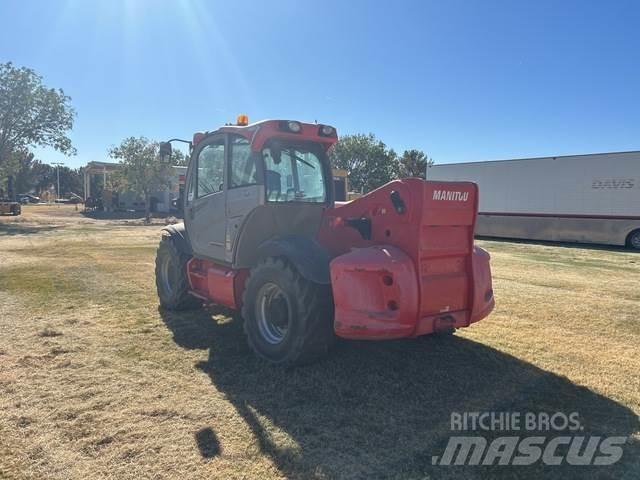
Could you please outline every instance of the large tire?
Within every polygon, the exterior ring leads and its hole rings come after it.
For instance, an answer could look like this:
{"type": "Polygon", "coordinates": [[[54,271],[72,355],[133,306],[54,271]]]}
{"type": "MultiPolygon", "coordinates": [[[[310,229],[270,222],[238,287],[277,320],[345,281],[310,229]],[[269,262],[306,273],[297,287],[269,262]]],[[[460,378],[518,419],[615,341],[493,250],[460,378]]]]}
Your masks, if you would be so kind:
{"type": "Polygon", "coordinates": [[[631,248],[635,250],[640,250],[640,229],[639,229],[630,233],[627,240],[627,245],[631,248]]]}
{"type": "Polygon", "coordinates": [[[443,338],[450,337],[454,335],[456,331],[456,328],[452,327],[448,328],[433,332],[431,335],[435,337],[443,338]]]}
{"type": "Polygon", "coordinates": [[[157,291],[161,306],[169,310],[183,310],[196,308],[202,305],[201,301],[189,294],[189,285],[187,277],[187,269],[186,264],[191,257],[180,252],[169,234],[163,234],[157,251],[155,269],[156,283],[157,291]]]}
{"type": "Polygon", "coordinates": [[[250,346],[257,355],[272,364],[283,366],[292,366],[311,362],[325,355],[333,337],[333,303],[330,286],[316,284],[302,277],[292,265],[284,259],[271,257],[266,259],[251,270],[243,295],[242,313],[244,320],[244,328],[250,346]]]}

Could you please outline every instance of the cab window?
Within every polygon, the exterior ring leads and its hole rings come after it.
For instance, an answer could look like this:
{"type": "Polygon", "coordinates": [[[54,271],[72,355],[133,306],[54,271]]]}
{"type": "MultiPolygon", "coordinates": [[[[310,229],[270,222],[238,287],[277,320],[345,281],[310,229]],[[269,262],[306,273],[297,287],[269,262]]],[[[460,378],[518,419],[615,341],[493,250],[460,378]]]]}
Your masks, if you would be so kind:
{"type": "Polygon", "coordinates": [[[205,146],[200,152],[197,159],[196,184],[195,197],[199,198],[204,196],[222,191],[224,184],[224,161],[225,151],[224,138],[220,138],[205,146]]]}
{"type": "Polygon", "coordinates": [[[323,154],[319,148],[273,142],[262,150],[262,154],[265,164],[265,182],[267,201],[272,202],[297,202],[322,203],[326,201],[324,171],[321,159],[323,154]]]}
{"type": "Polygon", "coordinates": [[[255,159],[251,154],[249,141],[245,137],[233,135],[230,140],[230,157],[229,180],[229,188],[241,187],[251,185],[257,184],[255,159]]]}

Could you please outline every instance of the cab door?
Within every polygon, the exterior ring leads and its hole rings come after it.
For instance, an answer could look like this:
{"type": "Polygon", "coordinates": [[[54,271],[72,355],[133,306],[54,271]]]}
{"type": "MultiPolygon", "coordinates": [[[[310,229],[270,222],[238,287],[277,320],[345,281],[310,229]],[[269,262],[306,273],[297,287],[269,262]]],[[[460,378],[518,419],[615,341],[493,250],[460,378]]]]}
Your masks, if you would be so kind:
{"type": "Polygon", "coordinates": [[[195,256],[225,262],[226,208],[226,187],[225,182],[226,134],[218,134],[203,140],[196,148],[193,153],[189,168],[187,193],[184,207],[186,230],[195,256]]]}
{"type": "Polygon", "coordinates": [[[259,179],[261,178],[259,154],[251,152],[250,143],[248,139],[240,135],[231,134],[228,139],[227,194],[226,211],[227,209],[226,259],[230,264],[233,260],[233,251],[235,243],[243,222],[247,215],[259,205],[264,204],[264,188],[259,179]]]}

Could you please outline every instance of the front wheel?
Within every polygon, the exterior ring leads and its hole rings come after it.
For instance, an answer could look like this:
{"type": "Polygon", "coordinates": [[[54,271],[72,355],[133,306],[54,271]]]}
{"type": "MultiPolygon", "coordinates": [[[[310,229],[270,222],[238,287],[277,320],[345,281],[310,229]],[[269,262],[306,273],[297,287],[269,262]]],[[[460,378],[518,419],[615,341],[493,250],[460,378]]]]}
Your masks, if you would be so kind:
{"type": "Polygon", "coordinates": [[[189,294],[189,286],[187,276],[187,263],[190,257],[180,252],[173,241],[170,235],[163,235],[157,251],[155,271],[157,291],[161,306],[169,310],[184,310],[198,307],[203,303],[196,298],[189,294]]]}
{"type": "Polygon", "coordinates": [[[257,355],[273,364],[288,366],[310,362],[324,355],[327,351],[333,335],[332,329],[333,303],[329,286],[316,284],[302,277],[290,263],[281,258],[268,258],[252,269],[244,290],[242,311],[248,343],[257,355]]]}

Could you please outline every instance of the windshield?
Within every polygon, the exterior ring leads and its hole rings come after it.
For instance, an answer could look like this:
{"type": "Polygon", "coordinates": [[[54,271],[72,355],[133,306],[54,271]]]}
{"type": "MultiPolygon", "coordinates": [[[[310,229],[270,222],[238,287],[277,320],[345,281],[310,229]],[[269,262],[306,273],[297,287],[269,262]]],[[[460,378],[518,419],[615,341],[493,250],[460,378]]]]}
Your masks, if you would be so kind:
{"type": "Polygon", "coordinates": [[[317,146],[294,145],[276,142],[272,142],[261,151],[265,164],[265,181],[267,201],[274,202],[299,202],[322,203],[326,201],[326,195],[323,166],[321,159],[324,155],[321,148],[317,146]]]}

